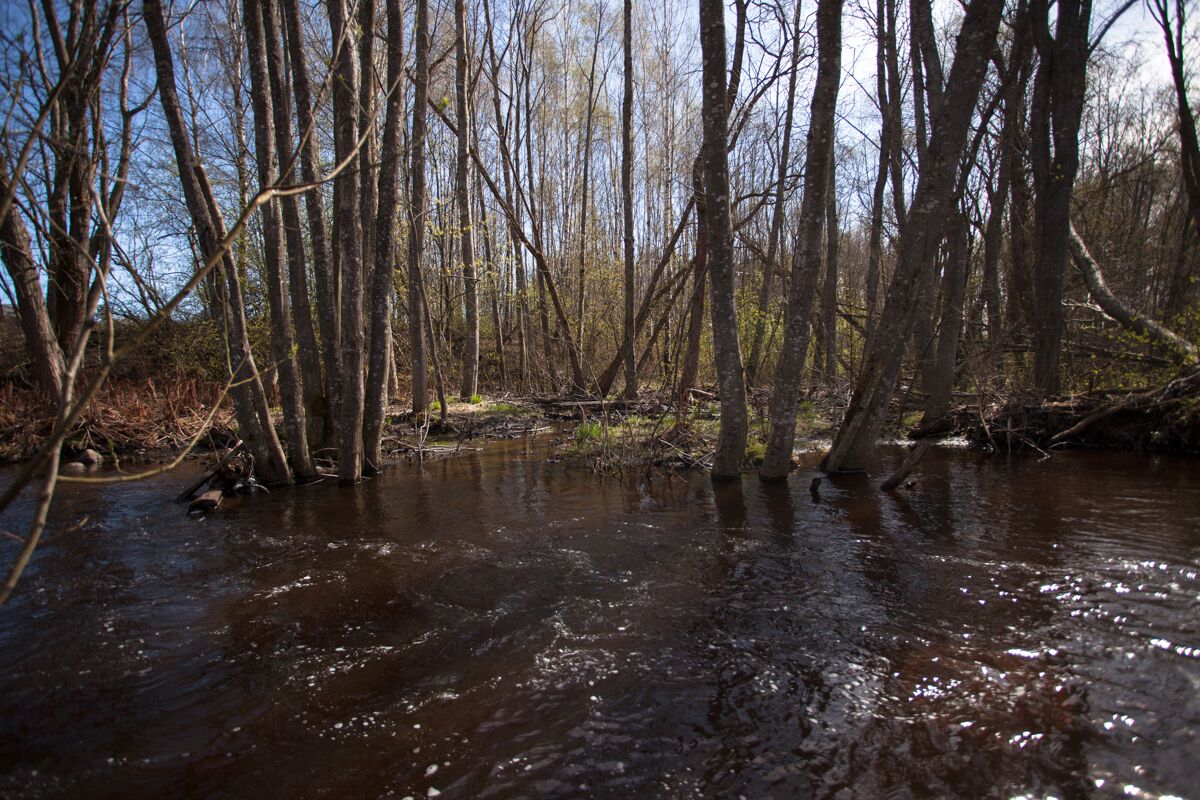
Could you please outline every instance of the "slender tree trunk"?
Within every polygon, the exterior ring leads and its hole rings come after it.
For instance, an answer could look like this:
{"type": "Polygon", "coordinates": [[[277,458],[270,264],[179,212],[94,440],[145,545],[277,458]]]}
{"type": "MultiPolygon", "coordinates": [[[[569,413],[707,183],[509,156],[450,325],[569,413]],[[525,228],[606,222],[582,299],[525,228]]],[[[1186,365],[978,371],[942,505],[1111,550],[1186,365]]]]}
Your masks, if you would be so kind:
{"type": "Polygon", "coordinates": [[[622,110],[622,150],[621,173],[624,232],[623,238],[624,260],[624,323],[623,336],[625,379],[625,398],[629,400],[637,399],[638,391],[636,356],[636,335],[634,304],[635,290],[634,220],[632,190],[633,152],[632,118],[633,98],[633,61],[632,38],[633,12],[632,0],[624,0],[624,23],[623,42],[624,64],[624,86],[622,110]]]}
{"type": "MultiPolygon", "coordinates": [[[[304,242],[297,197],[288,193],[279,199],[286,247],[289,295],[297,345],[296,356],[303,388],[303,404],[309,445],[324,441],[326,410],[319,350],[309,294],[304,242]]],[[[284,65],[276,0],[262,0],[263,27],[271,95],[276,149],[280,166],[281,183],[294,185],[296,176],[294,152],[295,145],[287,82],[283,72],[284,65]]]]}
{"type": "MultiPolygon", "coordinates": [[[[4,216],[0,229],[0,251],[13,285],[16,296],[17,310],[27,351],[33,359],[35,370],[43,389],[54,399],[60,398],[63,394],[64,375],[66,367],[63,351],[56,337],[48,314],[28,231],[24,222],[14,208],[4,216]]],[[[9,181],[10,170],[3,153],[0,151],[0,195],[7,196],[14,190],[9,181]]]]}
{"type": "Polygon", "coordinates": [[[468,71],[466,41],[465,0],[455,0],[454,8],[456,29],[455,48],[455,94],[458,123],[457,135],[456,188],[460,232],[466,325],[466,338],[464,343],[462,381],[460,391],[461,400],[468,401],[477,394],[480,344],[478,296],[474,249],[474,236],[469,174],[470,162],[470,111],[468,93],[468,71]]]}
{"type": "Polygon", "coordinates": [[[712,477],[717,480],[735,480],[740,473],[748,431],[748,418],[745,383],[740,350],[734,292],[733,237],[727,154],[729,104],[726,85],[726,46],[723,1],[719,0],[699,0],[699,13],[703,90],[702,95],[703,139],[706,209],[709,238],[709,270],[712,280],[712,328],[721,406],[721,422],[712,467],[712,477]]]}
{"type": "Polygon", "coordinates": [[[586,266],[589,234],[587,225],[590,199],[589,195],[593,137],[593,120],[598,96],[594,90],[596,67],[602,30],[604,6],[599,6],[588,77],[587,89],[588,95],[584,134],[582,193],[579,221],[579,255],[577,301],[576,305],[577,319],[577,338],[582,348],[584,342],[585,328],[586,266]]]}
{"type": "Polygon", "coordinates": [[[948,409],[954,383],[958,344],[963,325],[966,288],[969,271],[968,223],[964,215],[957,213],[948,233],[949,247],[942,284],[938,335],[931,368],[926,377],[927,397],[920,429],[929,429],[936,425],[948,409]]]}
{"type": "Polygon", "coordinates": [[[781,145],[774,195],[774,202],[767,250],[757,302],[751,349],[747,367],[747,384],[755,385],[761,363],[766,324],[770,311],[771,294],[778,269],[777,259],[785,214],[786,185],[790,161],[790,150],[801,47],[801,3],[797,0],[793,14],[792,44],[789,76],[781,145]]]}
{"type": "Polygon", "coordinates": [[[428,0],[415,0],[415,39],[414,94],[410,141],[410,176],[411,184],[408,209],[407,290],[409,337],[411,357],[412,409],[414,415],[423,414],[428,408],[428,375],[426,351],[426,304],[422,303],[423,291],[422,262],[423,258],[426,220],[426,177],[425,153],[427,133],[427,104],[429,81],[429,53],[430,45],[428,0]]]}
{"type": "Polygon", "coordinates": [[[1063,325],[1063,283],[1068,250],[1070,203],[1074,181],[1079,165],[1079,130],[1085,97],[1091,0],[1062,0],[1057,5],[1056,32],[1051,40],[1048,25],[1048,0],[1037,0],[1034,4],[1035,41],[1041,57],[1035,88],[1034,139],[1035,208],[1037,247],[1034,271],[1034,381],[1037,391],[1045,397],[1057,393],[1061,384],[1060,366],[1063,325]]]}
{"type": "Polygon", "coordinates": [[[394,280],[397,271],[396,250],[397,213],[399,205],[399,170],[401,158],[401,135],[404,113],[404,93],[401,86],[404,71],[403,0],[385,0],[387,21],[387,76],[384,125],[380,153],[377,220],[375,225],[374,264],[370,297],[371,304],[367,383],[365,388],[363,437],[364,443],[364,460],[369,470],[378,470],[382,463],[381,439],[386,413],[390,374],[393,360],[392,324],[394,280]]]}
{"type": "Polygon", "coordinates": [[[810,124],[806,146],[805,185],[798,236],[800,249],[793,263],[785,322],[783,344],[779,355],[770,407],[770,431],[760,476],[768,480],[784,480],[790,472],[798,402],[811,331],[810,318],[816,286],[820,273],[822,245],[821,234],[827,211],[827,197],[830,192],[836,108],[840,77],[842,0],[819,0],[817,11],[818,46],[817,77],[811,105],[810,124]]]}
{"type": "Polygon", "coordinates": [[[883,416],[900,373],[906,340],[914,322],[916,294],[925,272],[932,270],[958,185],[956,176],[1003,9],[1003,0],[971,0],[966,10],[944,96],[933,125],[927,157],[927,167],[919,176],[917,191],[900,240],[899,259],[873,340],[870,344],[850,404],[823,467],[831,472],[864,468],[882,426],[883,416]]]}
{"type": "Polygon", "coordinates": [[[356,123],[359,73],[352,37],[347,29],[354,23],[348,16],[345,0],[327,0],[335,57],[332,86],[335,157],[339,163],[353,157],[351,165],[336,176],[334,185],[340,274],[342,282],[341,303],[341,381],[338,478],[342,484],[352,484],[361,480],[363,463],[363,406],[364,398],[363,361],[363,240],[359,186],[360,176],[354,165],[362,165],[362,153],[356,153],[358,131],[356,123]],[[339,52],[338,40],[345,40],[339,52]]]}
{"type": "Polygon", "coordinates": [[[838,370],[837,355],[837,316],[839,269],[839,252],[840,236],[835,185],[836,163],[830,166],[830,184],[826,207],[826,225],[825,274],[821,306],[822,328],[823,367],[824,379],[831,383],[836,379],[838,370]]]}
{"type": "MultiPolygon", "coordinates": [[[[340,349],[340,288],[327,233],[323,194],[318,186],[304,191],[304,196],[316,293],[321,353],[324,360],[323,383],[304,387],[310,395],[320,392],[313,404],[320,404],[324,431],[320,442],[328,444],[335,433],[334,421],[338,419],[340,375],[338,368],[340,349]]],[[[300,23],[298,3],[284,2],[281,7],[296,105],[296,115],[300,138],[299,148],[301,178],[306,184],[314,185],[321,174],[317,144],[312,96],[300,23]]]]}
{"type": "Polygon", "coordinates": [[[179,169],[182,190],[195,230],[201,256],[206,261],[220,255],[223,273],[228,287],[228,306],[222,314],[231,360],[234,406],[241,436],[255,460],[255,469],[261,479],[269,483],[290,483],[292,478],[283,450],[267,415],[265,395],[249,345],[237,271],[228,249],[222,246],[226,236],[222,220],[214,213],[216,206],[202,168],[197,162],[187,135],[187,129],[175,85],[174,67],[166,32],[161,0],[143,0],[143,16],[154,54],[159,96],[179,169]]]}
{"type": "MultiPolygon", "coordinates": [[[[296,364],[296,342],[284,276],[285,268],[282,220],[279,200],[272,199],[261,206],[263,233],[263,262],[265,267],[266,291],[270,311],[271,349],[278,378],[284,425],[287,434],[289,459],[295,476],[303,481],[317,474],[309,454],[302,379],[296,364]]],[[[254,121],[256,160],[260,191],[276,185],[274,115],[267,63],[262,0],[243,0],[243,15],[245,23],[254,121]]]]}

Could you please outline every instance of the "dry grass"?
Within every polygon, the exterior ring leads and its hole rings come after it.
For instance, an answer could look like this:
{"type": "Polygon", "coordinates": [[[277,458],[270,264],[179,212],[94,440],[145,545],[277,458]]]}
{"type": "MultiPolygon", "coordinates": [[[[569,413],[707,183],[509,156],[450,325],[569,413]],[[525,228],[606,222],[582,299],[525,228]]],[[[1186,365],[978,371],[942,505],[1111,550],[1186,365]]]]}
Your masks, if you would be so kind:
{"type": "MultiPolygon", "coordinates": [[[[185,447],[201,428],[220,393],[220,385],[194,378],[164,380],[140,379],[110,379],[88,406],[66,441],[67,450],[79,451],[90,447],[107,454],[133,455],[141,453],[177,451],[185,447]]],[[[0,385],[0,461],[19,461],[29,458],[50,432],[54,421],[54,408],[44,393],[7,383],[0,385]]],[[[233,424],[232,413],[226,402],[215,416],[212,428],[217,441],[224,443],[233,424]]]]}

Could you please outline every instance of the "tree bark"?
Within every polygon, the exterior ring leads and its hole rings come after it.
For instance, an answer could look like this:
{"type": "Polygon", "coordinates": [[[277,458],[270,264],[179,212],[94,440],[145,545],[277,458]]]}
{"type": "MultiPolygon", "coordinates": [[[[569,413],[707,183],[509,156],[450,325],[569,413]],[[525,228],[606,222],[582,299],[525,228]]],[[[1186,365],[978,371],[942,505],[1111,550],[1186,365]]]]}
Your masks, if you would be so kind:
{"type": "Polygon", "coordinates": [[[622,109],[622,143],[621,176],[623,216],[624,281],[624,319],[623,337],[625,384],[625,399],[630,400],[636,399],[638,392],[637,368],[635,355],[637,334],[634,307],[635,288],[634,221],[632,191],[633,151],[632,132],[633,84],[633,61],[632,38],[633,12],[632,0],[624,0],[623,52],[624,56],[624,85],[622,109]]]}
{"type": "MultiPolygon", "coordinates": [[[[309,294],[304,242],[297,197],[286,193],[279,201],[286,247],[289,293],[297,347],[296,356],[303,388],[303,404],[309,444],[314,444],[325,439],[326,406],[319,350],[309,294]]],[[[283,73],[284,65],[276,0],[262,0],[262,17],[274,123],[275,142],[282,184],[295,184],[295,144],[287,83],[283,73]]]]}
{"type": "Polygon", "coordinates": [[[465,0],[455,0],[454,10],[456,31],[455,44],[455,90],[457,131],[456,191],[460,233],[466,329],[462,365],[461,400],[468,401],[477,394],[478,382],[480,335],[478,296],[474,249],[474,236],[469,174],[470,162],[470,111],[468,93],[465,6],[465,0]]]}
{"type": "Polygon", "coordinates": [[[412,409],[414,415],[425,413],[428,407],[428,369],[427,365],[425,308],[422,302],[423,287],[422,259],[424,248],[426,217],[426,196],[425,153],[427,133],[427,104],[429,81],[429,56],[430,42],[428,0],[415,0],[415,35],[414,94],[410,141],[410,176],[411,184],[408,207],[407,290],[409,337],[411,356],[412,409]]]}
{"type": "Polygon", "coordinates": [[[143,0],[143,16],[154,55],[159,96],[179,170],[181,186],[196,234],[201,256],[206,261],[221,253],[222,269],[228,288],[228,303],[222,315],[231,362],[234,406],[241,436],[254,458],[256,473],[266,483],[289,483],[293,478],[269,416],[263,414],[266,404],[265,395],[249,345],[237,271],[228,249],[222,246],[226,236],[222,219],[213,213],[215,206],[211,191],[191,147],[175,84],[174,69],[160,0],[143,0]]]}
{"type": "MultiPolygon", "coordinates": [[[[271,350],[277,375],[290,463],[296,478],[303,480],[313,477],[316,473],[309,453],[302,381],[295,359],[296,341],[292,325],[291,311],[285,287],[282,224],[279,200],[271,199],[260,207],[263,230],[263,261],[265,269],[266,291],[270,312],[271,350]]],[[[243,0],[243,15],[246,32],[253,111],[257,173],[261,191],[276,185],[274,118],[271,109],[273,104],[266,61],[266,45],[264,33],[262,0],[243,0]]]]}
{"type": "Polygon", "coordinates": [[[1063,282],[1068,249],[1070,200],[1079,163],[1079,131],[1086,90],[1086,70],[1089,51],[1088,33],[1092,0],[1062,0],[1057,4],[1055,37],[1049,37],[1049,0],[1037,0],[1032,4],[1035,30],[1035,43],[1041,59],[1035,81],[1035,102],[1032,120],[1035,186],[1035,226],[1037,242],[1034,270],[1034,381],[1036,390],[1044,397],[1057,393],[1061,384],[1060,366],[1063,325],[1063,282]]]}
{"type": "Polygon", "coordinates": [[[761,364],[767,317],[770,313],[770,303],[773,287],[779,267],[777,262],[780,242],[785,214],[786,184],[790,162],[790,151],[801,46],[801,3],[797,0],[793,14],[792,41],[789,78],[779,159],[777,167],[772,216],[762,280],[759,289],[750,354],[747,365],[747,384],[755,385],[761,364]]]}
{"type": "Polygon", "coordinates": [[[341,302],[341,375],[338,478],[342,484],[358,483],[362,478],[364,381],[363,376],[363,289],[362,225],[360,217],[359,176],[355,167],[361,163],[361,153],[356,153],[358,131],[356,126],[359,72],[351,35],[348,29],[354,22],[348,18],[344,0],[328,0],[327,4],[334,49],[336,53],[332,86],[335,157],[339,163],[351,158],[351,164],[335,177],[336,226],[339,250],[339,265],[342,283],[341,302]]]}
{"type": "Polygon", "coordinates": [[[882,426],[883,416],[901,370],[905,343],[914,321],[916,293],[926,272],[932,270],[957,187],[956,175],[1003,10],[1003,0],[970,0],[955,47],[955,56],[939,111],[934,121],[927,157],[927,168],[920,173],[916,193],[901,236],[899,259],[875,334],[870,344],[847,411],[822,468],[831,472],[864,468],[882,426]]]}
{"type": "Polygon", "coordinates": [[[821,234],[827,211],[827,199],[830,191],[836,107],[840,80],[842,0],[819,0],[817,11],[817,78],[811,103],[810,124],[806,145],[805,184],[798,235],[800,248],[793,262],[783,336],[770,405],[770,430],[760,475],[765,480],[784,480],[789,473],[795,436],[796,412],[811,333],[810,319],[816,286],[820,275],[822,247],[821,234]]]}
{"type": "Polygon", "coordinates": [[[385,0],[387,21],[386,53],[387,57],[385,115],[381,144],[378,183],[378,202],[370,299],[371,304],[367,383],[365,388],[363,433],[364,445],[364,461],[368,469],[378,470],[382,463],[381,439],[386,413],[389,385],[389,374],[392,367],[392,324],[394,280],[397,271],[395,246],[399,200],[399,172],[404,109],[404,93],[401,86],[404,70],[403,6],[401,0],[385,0]]]}
{"type": "Polygon", "coordinates": [[[703,88],[702,95],[703,139],[706,209],[709,239],[709,269],[712,281],[712,328],[721,406],[721,421],[712,468],[712,477],[717,480],[733,480],[740,474],[748,431],[746,393],[738,333],[734,288],[733,241],[727,155],[729,106],[726,87],[726,46],[723,1],[719,0],[699,0],[699,16],[703,88]]]}

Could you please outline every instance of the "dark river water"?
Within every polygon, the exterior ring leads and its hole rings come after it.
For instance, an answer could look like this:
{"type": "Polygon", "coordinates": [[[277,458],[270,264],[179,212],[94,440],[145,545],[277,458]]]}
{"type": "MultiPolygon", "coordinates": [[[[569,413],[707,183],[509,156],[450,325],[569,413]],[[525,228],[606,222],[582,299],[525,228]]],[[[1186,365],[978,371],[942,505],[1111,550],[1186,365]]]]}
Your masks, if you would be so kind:
{"type": "MultiPolygon", "coordinates": [[[[0,610],[0,797],[630,797],[1200,797],[1200,462],[1180,458],[1065,452],[1047,460],[946,449],[931,452],[902,496],[882,495],[865,476],[826,480],[815,503],[806,468],[786,488],[747,477],[739,484],[714,487],[704,475],[600,477],[547,461],[547,442],[500,442],[456,459],[396,468],[356,489],[324,484],[231,500],[208,520],[189,520],[171,499],[198,468],[116,488],[66,487],[49,534],[11,605],[0,610]]],[[[19,531],[29,499],[0,525],[19,531]]],[[[5,569],[18,545],[2,541],[5,569]]]]}

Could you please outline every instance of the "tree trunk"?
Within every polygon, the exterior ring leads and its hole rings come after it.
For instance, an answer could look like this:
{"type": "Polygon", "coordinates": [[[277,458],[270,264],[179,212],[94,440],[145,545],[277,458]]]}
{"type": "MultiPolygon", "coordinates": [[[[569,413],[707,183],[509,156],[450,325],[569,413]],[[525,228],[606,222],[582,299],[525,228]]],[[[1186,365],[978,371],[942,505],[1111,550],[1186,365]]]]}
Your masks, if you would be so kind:
{"type": "Polygon", "coordinates": [[[793,14],[792,42],[790,66],[779,162],[777,166],[774,202],[766,256],[764,260],[763,275],[758,294],[751,349],[747,367],[747,384],[755,385],[760,367],[767,319],[770,313],[770,303],[773,287],[779,267],[777,260],[785,212],[786,184],[790,162],[790,150],[801,47],[801,3],[797,0],[793,14]]]}
{"type": "Polygon", "coordinates": [[[428,408],[428,373],[426,351],[426,337],[425,305],[422,301],[423,291],[422,261],[424,248],[426,217],[426,195],[425,154],[427,131],[427,104],[429,81],[429,53],[430,45],[428,0],[415,0],[415,40],[414,95],[410,141],[410,176],[411,184],[408,209],[407,290],[409,337],[411,357],[412,409],[414,415],[423,414],[428,408]]]}
{"type": "MultiPolygon", "coordinates": [[[[279,198],[287,257],[289,295],[297,345],[296,355],[303,388],[303,404],[309,444],[315,444],[325,439],[326,403],[324,396],[319,350],[309,294],[304,241],[297,198],[290,193],[279,198]]],[[[284,65],[276,0],[262,0],[262,17],[272,104],[276,150],[280,167],[280,181],[287,186],[295,183],[295,144],[287,83],[283,71],[284,65]]]]}
{"type": "Polygon", "coordinates": [[[363,376],[363,268],[361,211],[357,165],[362,163],[361,153],[356,153],[357,141],[356,111],[359,73],[350,28],[354,22],[348,18],[345,0],[327,0],[335,57],[332,87],[335,158],[339,163],[351,158],[350,164],[335,177],[336,228],[340,255],[339,262],[342,283],[341,302],[341,412],[339,422],[339,482],[346,484],[358,483],[362,478],[364,381],[363,376]]]}
{"type": "Polygon", "coordinates": [[[159,96],[178,166],[183,194],[195,229],[201,257],[206,261],[221,256],[221,266],[228,288],[228,304],[222,315],[231,362],[234,406],[241,436],[254,458],[256,473],[266,483],[290,483],[292,478],[283,450],[267,415],[265,395],[249,345],[237,272],[232,258],[224,243],[226,236],[222,219],[214,213],[216,206],[203,172],[193,153],[175,86],[174,69],[160,0],[143,0],[143,16],[154,55],[159,96]]]}
{"type": "Polygon", "coordinates": [[[399,172],[404,109],[404,93],[401,86],[404,71],[403,0],[385,0],[387,21],[387,95],[385,101],[385,115],[380,154],[378,197],[371,292],[370,335],[367,382],[364,403],[364,460],[369,469],[378,470],[382,462],[381,439],[386,413],[392,358],[392,324],[394,280],[397,270],[395,263],[396,250],[397,212],[399,204],[399,172]]]}
{"type": "Polygon", "coordinates": [[[723,0],[699,0],[699,17],[703,89],[702,96],[703,140],[706,210],[709,239],[709,270],[712,281],[712,327],[718,383],[721,401],[721,423],[712,466],[712,478],[720,480],[735,480],[740,473],[748,431],[748,417],[734,293],[733,237],[727,155],[729,103],[726,88],[726,49],[723,0]]]}
{"type": "Polygon", "coordinates": [[[480,335],[477,283],[474,250],[474,237],[469,175],[470,161],[470,111],[468,99],[468,70],[466,44],[465,0],[455,0],[454,10],[456,31],[455,44],[455,88],[457,128],[456,194],[460,229],[466,329],[466,338],[464,343],[462,380],[460,390],[461,400],[468,401],[477,394],[478,382],[480,335]]]}
{"type": "Polygon", "coordinates": [[[962,330],[964,315],[963,308],[969,271],[968,223],[964,215],[957,213],[948,233],[949,247],[944,270],[939,317],[939,328],[930,371],[926,375],[927,397],[920,429],[929,429],[936,425],[946,412],[953,389],[959,338],[962,330]]]}
{"type": "Polygon", "coordinates": [[[847,411],[822,468],[830,472],[864,468],[882,425],[883,417],[900,372],[906,340],[914,322],[916,293],[926,272],[932,270],[957,186],[956,175],[1003,9],[1003,0],[970,0],[959,35],[954,60],[939,111],[934,121],[927,157],[927,169],[921,171],[914,200],[901,235],[899,259],[873,340],[870,344],[847,411]]]}
{"type": "Polygon", "coordinates": [[[1063,280],[1068,251],[1070,199],[1079,163],[1079,131],[1086,90],[1086,71],[1089,48],[1088,34],[1092,0],[1063,0],[1057,4],[1055,37],[1050,38],[1048,0],[1035,0],[1034,9],[1035,42],[1041,58],[1035,84],[1035,102],[1032,120],[1035,186],[1035,226],[1037,241],[1034,271],[1034,386],[1042,396],[1057,394],[1061,385],[1060,365],[1063,324],[1063,280]]]}
{"type": "Polygon", "coordinates": [[[304,387],[309,394],[322,392],[315,402],[323,405],[321,412],[324,419],[322,444],[330,443],[336,433],[335,422],[339,418],[340,356],[340,288],[327,231],[323,196],[320,187],[315,185],[321,174],[311,90],[297,2],[283,2],[281,6],[296,105],[296,114],[300,138],[300,172],[302,180],[313,187],[304,192],[304,196],[316,293],[321,352],[324,362],[324,384],[304,387]]]}
{"type": "Polygon", "coordinates": [[[822,363],[825,381],[832,383],[836,379],[838,370],[837,355],[837,318],[839,267],[839,252],[840,236],[836,196],[836,160],[830,167],[830,186],[827,199],[826,221],[825,276],[822,295],[821,316],[823,358],[822,363]]]}
{"type": "MultiPolygon", "coordinates": [[[[308,447],[303,385],[295,359],[296,341],[292,325],[291,311],[285,287],[282,224],[279,200],[271,199],[260,207],[263,231],[263,261],[265,269],[266,291],[270,312],[271,350],[277,374],[290,461],[295,477],[304,480],[316,475],[308,447]]],[[[245,23],[254,121],[256,160],[260,192],[276,185],[274,117],[271,110],[273,106],[267,65],[262,0],[243,0],[243,15],[245,23]]]]}
{"type": "Polygon", "coordinates": [[[637,368],[635,355],[637,334],[634,315],[635,278],[634,243],[634,221],[632,191],[633,152],[632,131],[633,85],[633,61],[632,38],[633,12],[632,0],[624,0],[624,22],[623,41],[624,63],[624,86],[622,110],[622,147],[621,176],[624,231],[623,239],[624,259],[624,318],[623,337],[625,380],[625,399],[630,400],[636,399],[638,392],[637,368]]]}
{"type": "Polygon", "coordinates": [[[819,0],[817,12],[817,77],[811,104],[810,123],[806,146],[805,185],[798,236],[801,248],[793,262],[784,328],[784,336],[776,371],[770,407],[770,432],[759,476],[768,480],[785,479],[790,472],[798,402],[811,331],[810,318],[816,286],[820,275],[822,247],[821,234],[827,211],[827,198],[830,191],[836,108],[840,78],[842,0],[819,0]]]}

